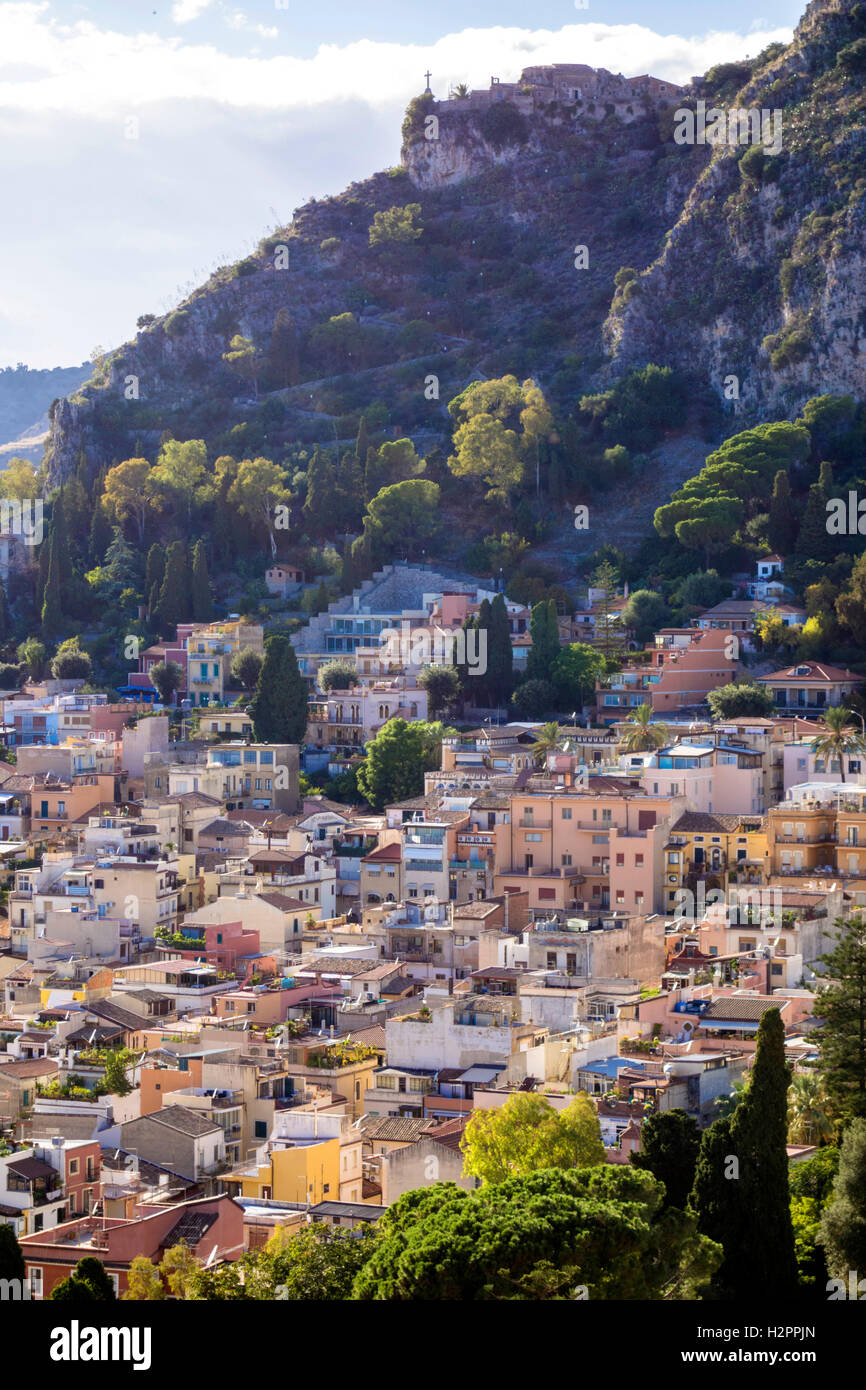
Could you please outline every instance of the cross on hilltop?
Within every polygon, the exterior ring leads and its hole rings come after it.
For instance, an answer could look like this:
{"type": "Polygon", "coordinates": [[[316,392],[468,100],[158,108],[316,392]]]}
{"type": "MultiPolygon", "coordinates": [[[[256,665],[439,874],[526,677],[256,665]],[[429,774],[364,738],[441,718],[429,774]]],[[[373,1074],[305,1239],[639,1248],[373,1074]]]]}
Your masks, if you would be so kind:
{"type": "Polygon", "coordinates": [[[426,84],[426,93],[431,93],[430,83],[431,73],[428,69],[425,74],[426,84]]]}

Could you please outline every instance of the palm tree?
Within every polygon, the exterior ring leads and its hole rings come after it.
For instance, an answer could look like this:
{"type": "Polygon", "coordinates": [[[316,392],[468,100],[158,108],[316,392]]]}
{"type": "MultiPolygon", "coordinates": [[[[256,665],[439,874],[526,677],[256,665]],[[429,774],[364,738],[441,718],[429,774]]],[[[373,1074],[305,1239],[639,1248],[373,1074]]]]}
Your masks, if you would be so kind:
{"type": "Polygon", "coordinates": [[[712,1113],[713,1119],[730,1118],[739,1104],[744,1098],[749,1082],[749,1078],[735,1080],[732,1084],[732,1090],[729,1094],[716,1097],[712,1113]]]}
{"type": "Polygon", "coordinates": [[[646,703],[635,709],[628,717],[627,727],[623,729],[620,738],[620,746],[628,752],[639,752],[653,750],[664,744],[668,738],[668,728],[662,723],[652,723],[653,708],[646,703]]]}
{"type": "Polygon", "coordinates": [[[534,747],[536,766],[545,766],[548,754],[555,751],[562,744],[562,730],[555,720],[542,725],[536,734],[536,741],[534,747]]]}
{"type": "Polygon", "coordinates": [[[823,756],[829,765],[832,761],[839,761],[841,773],[841,780],[845,782],[845,757],[853,755],[861,756],[866,754],[866,742],[862,734],[850,720],[850,710],[841,706],[827,708],[824,712],[825,733],[817,736],[811,740],[810,746],[813,753],[823,756]]]}
{"type": "Polygon", "coordinates": [[[467,97],[469,94],[469,89],[466,83],[458,83],[453,90],[454,97],[459,99],[467,97]]]}
{"type": "Polygon", "coordinates": [[[794,1076],[788,1092],[788,1139],[791,1144],[825,1144],[834,1138],[835,1127],[828,1113],[827,1099],[823,1079],[817,1072],[801,1072],[794,1076]]]}

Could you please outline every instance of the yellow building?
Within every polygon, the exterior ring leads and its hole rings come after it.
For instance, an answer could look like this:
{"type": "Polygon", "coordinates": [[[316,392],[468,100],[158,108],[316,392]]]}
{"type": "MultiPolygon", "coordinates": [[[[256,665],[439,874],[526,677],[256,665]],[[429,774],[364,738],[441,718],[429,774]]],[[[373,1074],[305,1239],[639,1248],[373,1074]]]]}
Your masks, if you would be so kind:
{"type": "Polygon", "coordinates": [[[764,884],[770,865],[767,817],[753,814],[716,814],[701,812],[684,812],[673,825],[663,851],[664,873],[664,902],[666,911],[673,912],[678,905],[677,893],[686,888],[694,891],[698,882],[703,880],[706,892],[712,888],[727,889],[738,884],[764,884]]]}
{"type": "Polygon", "coordinates": [[[240,1197],[274,1201],[318,1203],[325,1200],[362,1201],[363,1155],[363,1136],[350,1128],[347,1116],[321,1113],[314,1110],[291,1109],[275,1112],[271,1135],[252,1163],[242,1164],[224,1178],[230,1190],[240,1197]]]}

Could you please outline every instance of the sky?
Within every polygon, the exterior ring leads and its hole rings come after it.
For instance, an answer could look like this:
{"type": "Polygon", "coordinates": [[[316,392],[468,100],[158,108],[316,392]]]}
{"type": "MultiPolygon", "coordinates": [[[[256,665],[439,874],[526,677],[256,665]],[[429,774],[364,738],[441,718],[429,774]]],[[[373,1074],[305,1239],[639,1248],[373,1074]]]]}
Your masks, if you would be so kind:
{"type": "Polygon", "coordinates": [[[139,314],[165,312],[215,267],[248,254],[267,231],[290,220],[294,208],[398,162],[402,112],[430,69],[433,93],[445,97],[452,82],[486,87],[492,75],[514,80],[523,66],[554,62],[584,62],[628,75],[649,72],[681,83],[717,62],[757,54],[769,41],[788,39],[804,5],[798,0],[724,0],[656,0],[652,5],[632,0],[508,0],[244,0],[239,5],[223,0],[24,0],[23,4],[0,1],[0,172],[3,212],[0,228],[0,367],[23,361],[35,368],[74,364],[132,338],[139,314]]]}

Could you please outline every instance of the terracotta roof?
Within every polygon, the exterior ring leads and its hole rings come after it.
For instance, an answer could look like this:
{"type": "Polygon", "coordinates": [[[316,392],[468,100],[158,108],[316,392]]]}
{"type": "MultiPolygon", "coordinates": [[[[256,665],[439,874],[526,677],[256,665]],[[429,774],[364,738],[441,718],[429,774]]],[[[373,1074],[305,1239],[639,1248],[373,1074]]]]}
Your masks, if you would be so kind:
{"type": "Polygon", "coordinates": [[[4,1077],[11,1077],[19,1080],[23,1080],[56,1072],[58,1068],[57,1061],[46,1058],[23,1061],[4,1063],[0,1068],[0,1080],[4,1077]]]}
{"type": "Polygon", "coordinates": [[[828,683],[843,681],[854,681],[859,683],[864,679],[852,671],[827,664],[813,661],[802,661],[789,668],[779,670],[756,678],[761,682],[766,683],[779,680],[810,680],[828,683]]]}

